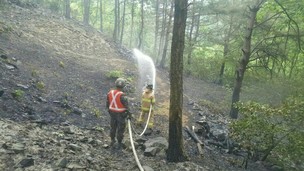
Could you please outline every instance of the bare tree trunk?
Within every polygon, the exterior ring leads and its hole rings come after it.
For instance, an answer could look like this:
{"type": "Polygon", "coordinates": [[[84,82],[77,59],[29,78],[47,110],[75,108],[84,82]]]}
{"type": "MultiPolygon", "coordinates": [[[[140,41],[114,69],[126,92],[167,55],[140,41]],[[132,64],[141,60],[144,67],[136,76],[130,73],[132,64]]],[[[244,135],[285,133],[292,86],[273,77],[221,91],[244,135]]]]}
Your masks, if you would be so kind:
{"type": "Polygon", "coordinates": [[[171,50],[170,79],[170,98],[169,121],[169,146],[167,152],[167,160],[170,162],[182,162],[188,160],[187,156],[185,154],[184,150],[184,146],[182,132],[182,118],[183,96],[183,57],[185,36],[185,32],[187,13],[187,0],[175,0],[175,5],[173,33],[171,50]]]}
{"type": "MultiPolygon", "coordinates": [[[[162,55],[162,51],[164,42],[165,32],[166,28],[167,16],[168,0],[164,0],[163,5],[164,9],[163,7],[162,14],[162,22],[161,31],[159,39],[159,48],[158,55],[156,56],[160,56],[162,55]]],[[[157,62],[158,64],[158,61],[157,62]]]]}
{"type": "Polygon", "coordinates": [[[84,9],[83,22],[85,25],[89,25],[90,11],[90,0],[86,0],[82,1],[84,2],[84,9]]]}
{"type": "Polygon", "coordinates": [[[137,45],[138,49],[141,49],[142,47],[143,36],[144,24],[144,7],[143,9],[144,5],[144,0],[141,0],[141,25],[139,34],[139,38],[138,47],[137,45]]]}
{"type": "Polygon", "coordinates": [[[129,47],[133,47],[132,43],[134,31],[134,12],[135,14],[134,10],[135,6],[134,8],[135,5],[134,0],[132,0],[131,16],[131,23],[130,36],[129,47]]]}
{"type": "Polygon", "coordinates": [[[69,19],[71,18],[70,12],[71,14],[70,1],[71,0],[65,0],[65,16],[68,20],[69,19]]]}
{"type": "Polygon", "coordinates": [[[191,65],[192,61],[192,50],[194,42],[193,44],[192,39],[192,38],[195,22],[195,12],[196,14],[195,8],[196,2],[197,1],[193,0],[192,5],[191,4],[192,8],[191,24],[190,28],[189,35],[188,45],[189,43],[188,47],[188,51],[187,62],[188,65],[191,65]]]}
{"type": "Polygon", "coordinates": [[[118,33],[119,35],[119,26],[120,28],[119,23],[120,23],[119,21],[120,15],[120,11],[119,13],[120,9],[119,0],[115,0],[115,8],[114,12],[115,10],[114,14],[115,12],[114,17],[115,15],[114,21],[115,19],[114,24],[114,28],[113,37],[114,41],[117,41],[119,36],[118,33]]]}
{"type": "Polygon", "coordinates": [[[217,84],[222,85],[223,83],[223,78],[224,74],[225,66],[226,59],[229,51],[229,47],[230,39],[232,32],[232,25],[234,21],[233,18],[233,16],[230,16],[230,19],[229,28],[225,36],[224,42],[224,46],[223,59],[221,66],[218,80],[216,82],[217,84]]]}
{"type": "Polygon", "coordinates": [[[165,68],[166,60],[167,53],[167,49],[168,47],[170,34],[171,30],[171,26],[173,14],[174,3],[173,0],[171,0],[171,6],[169,15],[169,19],[167,20],[169,20],[166,28],[166,32],[164,46],[162,56],[160,63],[160,67],[163,68],[165,68]]]}
{"type": "Polygon", "coordinates": [[[154,51],[153,49],[154,56],[157,56],[158,52],[157,47],[157,43],[159,32],[159,16],[160,18],[159,11],[159,0],[156,0],[155,7],[155,28],[154,43],[154,49],[153,47],[154,51]]]}
{"type": "Polygon", "coordinates": [[[100,31],[103,31],[103,5],[102,0],[98,1],[100,2],[100,31]]]}
{"type": "Polygon", "coordinates": [[[195,1],[197,0],[193,0],[192,5],[192,12],[191,23],[188,41],[187,54],[187,64],[191,66],[192,62],[192,55],[194,47],[197,42],[197,39],[199,35],[200,21],[201,10],[199,8],[199,3],[202,3],[203,5],[203,1],[197,2],[195,1]]]}
{"type": "Polygon", "coordinates": [[[262,0],[257,0],[256,6],[255,4],[251,9],[250,7],[250,17],[248,21],[247,29],[244,38],[244,42],[242,50],[243,55],[239,62],[239,65],[235,72],[235,77],[236,75],[235,81],[234,90],[233,90],[231,107],[230,112],[230,117],[234,119],[238,119],[238,109],[235,105],[235,103],[239,102],[240,98],[240,94],[243,80],[247,65],[249,62],[250,57],[251,53],[251,41],[253,29],[255,22],[257,13],[259,10],[264,1],[262,0]]]}
{"type": "Polygon", "coordinates": [[[227,41],[225,40],[224,44],[224,48],[223,57],[224,58],[221,65],[219,76],[217,83],[217,84],[222,85],[223,83],[223,79],[225,67],[225,64],[228,53],[228,46],[229,46],[227,41]]]}
{"type": "Polygon", "coordinates": [[[123,35],[124,31],[125,19],[125,15],[126,1],[128,0],[124,0],[123,7],[122,21],[121,26],[120,42],[121,45],[123,41],[123,37],[124,33],[123,35]]]}

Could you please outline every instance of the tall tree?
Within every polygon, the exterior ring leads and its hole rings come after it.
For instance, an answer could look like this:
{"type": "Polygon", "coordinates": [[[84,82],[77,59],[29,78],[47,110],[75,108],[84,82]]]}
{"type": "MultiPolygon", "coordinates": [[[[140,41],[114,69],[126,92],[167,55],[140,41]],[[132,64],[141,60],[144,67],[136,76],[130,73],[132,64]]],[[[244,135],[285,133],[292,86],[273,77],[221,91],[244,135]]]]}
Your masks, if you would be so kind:
{"type": "MultiPolygon", "coordinates": [[[[199,33],[200,22],[201,10],[197,10],[201,7],[199,7],[199,3],[195,0],[193,0],[192,3],[191,8],[192,6],[191,17],[191,22],[188,35],[188,45],[187,52],[188,50],[187,59],[187,64],[190,65],[192,64],[192,53],[198,37],[199,33]]],[[[199,2],[202,4],[203,4],[203,1],[199,2]]]]}
{"type": "Polygon", "coordinates": [[[141,0],[141,22],[139,34],[138,37],[139,35],[138,39],[139,37],[138,47],[137,45],[138,49],[142,49],[143,36],[144,24],[144,0],[141,0]]]}
{"type": "Polygon", "coordinates": [[[114,16],[115,16],[114,21],[114,28],[113,37],[114,41],[117,41],[119,36],[120,19],[120,7],[119,0],[115,0],[115,5],[114,10],[115,8],[114,13],[115,13],[114,16]]]}
{"type": "Polygon", "coordinates": [[[169,121],[169,146],[167,152],[167,160],[170,162],[182,162],[188,160],[188,159],[184,152],[184,148],[182,132],[182,117],[183,95],[183,57],[185,36],[185,32],[187,13],[187,0],[175,0],[174,15],[174,21],[172,42],[171,49],[170,79],[170,98],[169,121]]]}
{"type": "Polygon", "coordinates": [[[247,65],[249,61],[251,54],[251,43],[252,35],[256,19],[257,14],[262,5],[265,1],[266,0],[256,0],[256,4],[251,7],[249,7],[250,11],[250,16],[248,20],[246,31],[245,33],[243,46],[242,51],[242,56],[236,69],[235,74],[235,80],[233,92],[232,96],[232,100],[230,112],[230,117],[234,119],[238,119],[238,109],[235,105],[235,103],[239,102],[240,98],[240,94],[243,80],[247,65]]]}
{"type": "Polygon", "coordinates": [[[155,24],[154,39],[154,43],[153,52],[154,54],[152,55],[157,56],[158,53],[156,52],[158,51],[157,48],[157,43],[159,32],[159,19],[160,21],[159,9],[160,3],[159,5],[159,0],[156,0],[155,5],[155,24]]]}
{"type": "Polygon", "coordinates": [[[126,1],[128,0],[124,0],[123,3],[123,12],[122,17],[121,30],[120,39],[120,43],[121,45],[123,41],[124,31],[125,22],[125,18],[126,12],[125,14],[126,9],[125,11],[126,7],[126,1]]]}
{"type": "Polygon", "coordinates": [[[171,30],[171,26],[173,14],[174,2],[175,1],[171,0],[171,6],[169,16],[168,22],[166,27],[166,31],[164,44],[162,56],[160,63],[160,65],[158,65],[162,68],[165,68],[167,54],[167,50],[169,42],[170,33],[172,32],[171,30]]]}
{"type": "Polygon", "coordinates": [[[69,19],[71,18],[70,14],[71,10],[70,5],[70,0],[65,0],[65,16],[68,20],[69,19]]]}
{"type": "Polygon", "coordinates": [[[223,56],[223,60],[221,64],[219,75],[219,77],[217,81],[215,82],[220,85],[224,84],[223,83],[223,80],[225,67],[226,61],[229,51],[229,46],[232,33],[232,25],[234,21],[233,18],[232,14],[229,18],[230,21],[229,24],[227,31],[226,30],[224,36],[224,40],[223,47],[224,45],[223,56]]]}
{"type": "Polygon", "coordinates": [[[131,5],[132,3],[131,12],[131,24],[130,28],[131,26],[130,33],[129,47],[130,47],[134,46],[132,44],[134,28],[134,22],[135,8],[135,4],[134,0],[132,0],[131,5]]]}
{"type": "Polygon", "coordinates": [[[100,5],[100,31],[103,31],[103,4],[102,0],[99,1],[100,5]]]}
{"type": "MultiPolygon", "coordinates": [[[[164,41],[165,34],[166,28],[167,18],[168,0],[164,0],[162,4],[162,9],[161,30],[159,40],[159,48],[157,56],[161,56],[163,51],[162,51],[164,43],[164,41]]],[[[157,58],[157,62],[158,64],[158,60],[157,58]]]]}
{"type": "Polygon", "coordinates": [[[83,18],[83,22],[85,25],[89,25],[90,11],[90,0],[83,0],[84,10],[83,18]]]}

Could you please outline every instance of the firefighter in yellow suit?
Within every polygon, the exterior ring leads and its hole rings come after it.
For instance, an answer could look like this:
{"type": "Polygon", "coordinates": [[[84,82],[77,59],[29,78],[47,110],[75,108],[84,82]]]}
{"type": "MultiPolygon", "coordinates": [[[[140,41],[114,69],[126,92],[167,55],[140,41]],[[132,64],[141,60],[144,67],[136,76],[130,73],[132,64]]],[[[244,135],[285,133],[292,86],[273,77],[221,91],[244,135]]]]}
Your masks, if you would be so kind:
{"type": "Polygon", "coordinates": [[[143,91],[141,103],[141,111],[140,115],[138,119],[138,124],[141,125],[143,124],[145,118],[147,118],[149,114],[150,108],[151,105],[151,112],[149,121],[148,126],[148,128],[152,129],[153,128],[154,120],[154,112],[153,110],[155,102],[154,90],[153,89],[153,84],[148,84],[143,91]]]}

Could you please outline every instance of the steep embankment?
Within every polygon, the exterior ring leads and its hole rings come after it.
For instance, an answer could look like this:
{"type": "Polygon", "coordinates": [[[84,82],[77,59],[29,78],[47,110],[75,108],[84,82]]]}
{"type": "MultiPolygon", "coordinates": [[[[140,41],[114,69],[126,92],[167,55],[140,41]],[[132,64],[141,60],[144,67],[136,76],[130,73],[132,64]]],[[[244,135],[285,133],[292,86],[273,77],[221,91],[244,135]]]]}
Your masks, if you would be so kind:
{"type": "MultiPolygon", "coordinates": [[[[135,82],[137,77],[136,68],[130,52],[106,39],[101,33],[89,27],[84,26],[73,20],[66,20],[47,11],[31,7],[27,8],[7,4],[0,12],[0,75],[0,170],[20,170],[25,167],[29,170],[66,170],[70,169],[87,170],[135,170],[136,166],[133,155],[130,149],[120,151],[108,149],[108,142],[109,118],[104,105],[107,91],[113,86],[113,80],[107,78],[106,74],[115,70],[121,70],[128,76],[133,76],[135,82]]],[[[244,170],[240,168],[243,158],[227,154],[220,148],[206,144],[203,158],[197,154],[196,145],[185,133],[185,140],[186,152],[192,161],[178,164],[166,163],[164,149],[157,153],[158,149],[151,153],[144,152],[143,148],[148,148],[139,143],[137,151],[141,162],[157,170],[244,170]]],[[[152,140],[156,137],[168,137],[168,120],[169,88],[168,77],[159,71],[157,79],[158,90],[156,94],[157,99],[156,126],[160,132],[139,139],[141,140],[152,140]]],[[[217,120],[207,108],[202,108],[195,103],[200,97],[204,97],[197,88],[202,85],[193,85],[194,81],[187,81],[185,85],[187,85],[185,99],[185,120],[194,120],[203,116],[217,125],[223,121],[217,120]],[[191,97],[191,103],[187,102],[187,97],[191,97]]],[[[136,106],[134,106],[134,116],[138,113],[136,106]]],[[[134,98],[134,105],[140,100],[134,98]]],[[[129,143],[127,136],[125,143],[129,143]]],[[[195,123],[184,123],[191,125],[195,123]]]]}

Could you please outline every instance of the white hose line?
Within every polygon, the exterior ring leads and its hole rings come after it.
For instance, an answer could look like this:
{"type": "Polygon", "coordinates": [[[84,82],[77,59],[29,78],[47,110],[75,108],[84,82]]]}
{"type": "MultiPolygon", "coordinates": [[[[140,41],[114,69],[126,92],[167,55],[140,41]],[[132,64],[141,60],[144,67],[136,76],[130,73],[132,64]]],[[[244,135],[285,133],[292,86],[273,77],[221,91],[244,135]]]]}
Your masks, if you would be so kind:
{"type": "Polygon", "coordinates": [[[140,170],[140,171],[144,171],[144,170],[140,162],[139,161],[135,148],[133,140],[131,126],[130,119],[128,119],[128,127],[130,139],[131,144],[133,153],[137,164],[140,170]]]}
{"type": "Polygon", "coordinates": [[[146,122],[145,127],[143,131],[139,136],[142,136],[145,132],[147,128],[150,118],[152,109],[152,104],[150,104],[149,114],[146,122]]]}

